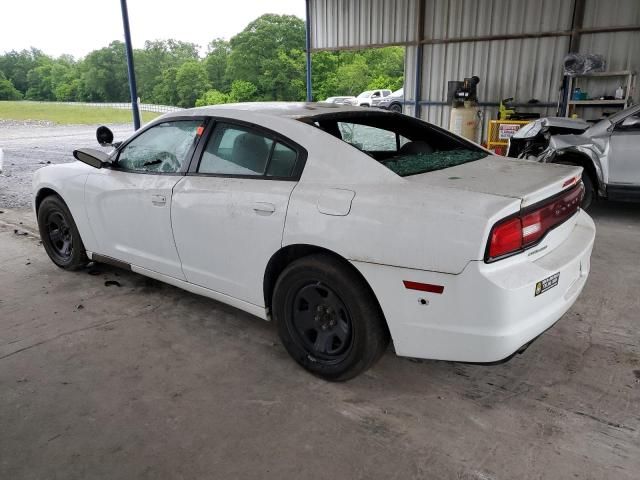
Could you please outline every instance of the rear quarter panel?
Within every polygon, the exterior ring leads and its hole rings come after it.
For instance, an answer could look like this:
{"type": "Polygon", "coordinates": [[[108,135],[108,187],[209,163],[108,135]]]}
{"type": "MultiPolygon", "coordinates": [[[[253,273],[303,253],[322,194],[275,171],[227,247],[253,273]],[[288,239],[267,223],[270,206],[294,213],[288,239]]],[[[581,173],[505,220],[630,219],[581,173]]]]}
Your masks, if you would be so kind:
{"type": "Polygon", "coordinates": [[[316,245],[335,252],[350,260],[455,274],[460,273],[469,261],[482,259],[491,226],[498,220],[520,209],[520,200],[445,188],[419,189],[404,182],[394,185],[335,185],[331,187],[355,191],[348,215],[332,215],[320,213],[317,202],[329,186],[310,182],[300,182],[292,194],[287,215],[283,240],[283,245],[302,244],[316,245]]]}

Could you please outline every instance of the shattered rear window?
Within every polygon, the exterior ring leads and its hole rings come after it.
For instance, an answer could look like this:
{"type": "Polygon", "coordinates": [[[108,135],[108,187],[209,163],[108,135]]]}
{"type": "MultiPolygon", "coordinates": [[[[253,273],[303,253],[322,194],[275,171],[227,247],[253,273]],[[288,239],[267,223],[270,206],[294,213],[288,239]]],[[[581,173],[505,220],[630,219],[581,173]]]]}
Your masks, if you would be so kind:
{"type": "Polygon", "coordinates": [[[478,160],[487,156],[487,152],[463,149],[457,149],[445,151],[437,151],[429,153],[417,153],[397,155],[381,162],[385,166],[401,177],[430,172],[447,168],[478,160]]]}

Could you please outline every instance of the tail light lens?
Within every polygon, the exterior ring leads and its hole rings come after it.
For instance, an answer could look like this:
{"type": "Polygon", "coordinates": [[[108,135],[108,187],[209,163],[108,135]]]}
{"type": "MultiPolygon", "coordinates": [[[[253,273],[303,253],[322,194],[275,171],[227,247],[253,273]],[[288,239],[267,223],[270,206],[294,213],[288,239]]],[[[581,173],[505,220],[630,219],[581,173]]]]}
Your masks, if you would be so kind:
{"type": "Polygon", "coordinates": [[[517,216],[509,217],[495,224],[490,235],[485,259],[488,263],[523,250],[537,244],[551,230],[561,224],[576,213],[580,206],[584,192],[583,184],[579,183],[578,185],[556,196],[524,210],[517,216]]]}

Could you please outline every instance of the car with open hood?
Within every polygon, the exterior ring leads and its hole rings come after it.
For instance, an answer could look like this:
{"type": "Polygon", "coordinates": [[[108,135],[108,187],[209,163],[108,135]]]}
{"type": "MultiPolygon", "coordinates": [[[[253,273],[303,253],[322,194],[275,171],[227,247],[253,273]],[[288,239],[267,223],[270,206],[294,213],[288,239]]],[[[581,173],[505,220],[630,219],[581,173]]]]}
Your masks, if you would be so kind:
{"type": "Polygon", "coordinates": [[[579,296],[588,276],[595,229],[592,219],[580,209],[582,167],[540,163],[494,156],[483,148],[434,125],[398,113],[318,103],[249,103],[196,108],[165,114],[117,144],[108,128],[97,129],[99,144],[114,146],[110,153],[88,148],[74,150],[76,162],[44,167],[34,175],[34,204],[44,248],[54,263],[64,269],[79,269],[91,261],[115,265],[220,301],[275,323],[283,346],[298,363],[311,372],[328,380],[347,380],[371,367],[392,341],[397,355],[468,362],[496,362],[519,352],[562,317],[579,296]]]}

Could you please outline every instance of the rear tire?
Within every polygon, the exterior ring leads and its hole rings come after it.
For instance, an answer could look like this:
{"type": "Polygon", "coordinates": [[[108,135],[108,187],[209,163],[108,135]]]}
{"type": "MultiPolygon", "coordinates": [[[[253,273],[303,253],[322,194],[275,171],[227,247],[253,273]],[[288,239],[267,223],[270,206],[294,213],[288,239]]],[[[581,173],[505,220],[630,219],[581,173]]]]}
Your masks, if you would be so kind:
{"type": "Polygon", "coordinates": [[[402,113],[402,106],[398,104],[392,104],[389,108],[390,111],[398,113],[402,113]]]}
{"type": "Polygon", "coordinates": [[[351,268],[327,254],[315,254],[295,261],[284,270],[276,282],[273,298],[273,313],[279,336],[285,348],[297,363],[313,374],[329,381],[346,381],[369,369],[384,353],[390,339],[383,315],[371,290],[351,268]]]}
{"type": "Polygon", "coordinates": [[[582,209],[585,210],[589,209],[595,199],[596,194],[593,182],[591,178],[587,172],[583,170],[582,176],[582,180],[584,187],[585,191],[581,206],[582,209]]]}
{"type": "Polygon", "coordinates": [[[75,270],[83,267],[89,262],[78,230],[70,211],[61,198],[54,194],[45,198],[40,205],[37,214],[38,226],[42,243],[49,257],[58,267],[69,270],[75,270]]]}

